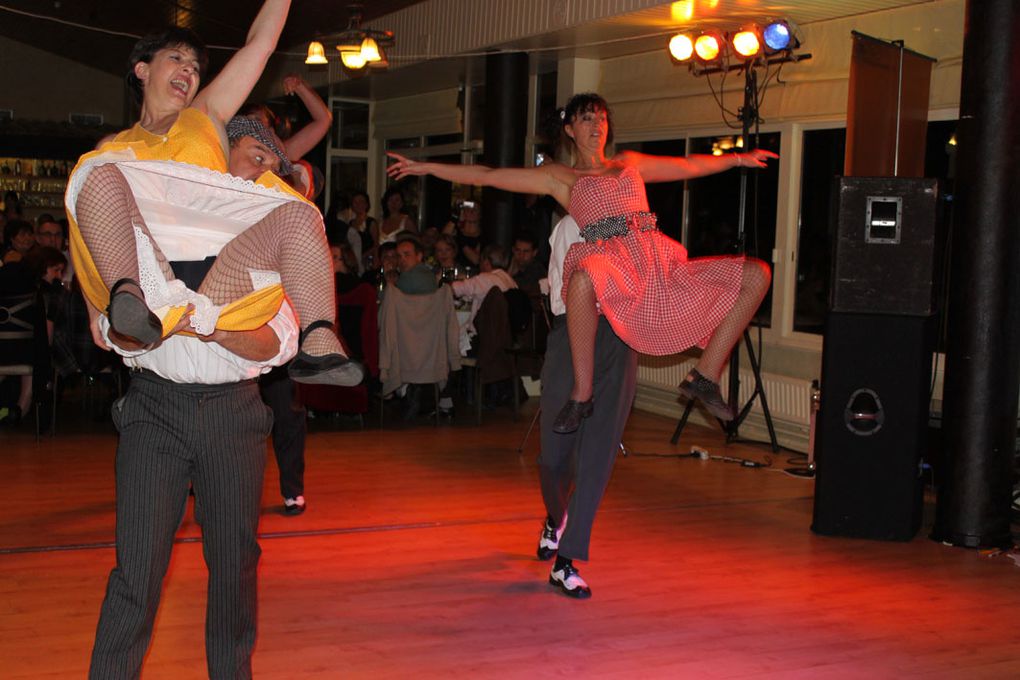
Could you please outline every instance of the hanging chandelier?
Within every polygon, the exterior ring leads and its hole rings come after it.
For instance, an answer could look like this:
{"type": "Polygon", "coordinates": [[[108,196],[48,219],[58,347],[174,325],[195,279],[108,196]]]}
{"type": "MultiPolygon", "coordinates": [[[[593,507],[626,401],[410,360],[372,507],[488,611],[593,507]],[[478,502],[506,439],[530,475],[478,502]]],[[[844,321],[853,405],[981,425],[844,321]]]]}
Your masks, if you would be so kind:
{"type": "MultiPolygon", "coordinates": [[[[353,74],[363,73],[365,69],[385,69],[389,64],[384,50],[395,43],[394,34],[390,31],[384,31],[362,28],[363,7],[362,3],[353,3],[348,6],[350,17],[347,29],[335,36],[331,36],[325,42],[334,43],[340,55],[341,62],[346,69],[353,74]]],[[[328,64],[323,41],[316,40],[309,43],[305,64],[328,64]]]]}

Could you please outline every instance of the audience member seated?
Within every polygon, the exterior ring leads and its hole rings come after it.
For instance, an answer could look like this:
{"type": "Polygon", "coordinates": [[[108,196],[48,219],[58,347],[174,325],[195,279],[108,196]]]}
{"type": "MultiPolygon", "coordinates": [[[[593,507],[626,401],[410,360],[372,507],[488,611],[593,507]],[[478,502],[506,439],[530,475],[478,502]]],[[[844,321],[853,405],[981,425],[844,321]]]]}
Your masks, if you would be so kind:
{"type": "Polygon", "coordinates": [[[470,316],[465,325],[473,330],[473,321],[482,303],[490,289],[497,286],[502,292],[519,287],[506,270],[509,263],[509,259],[504,248],[495,244],[491,244],[482,251],[480,259],[480,273],[470,278],[455,281],[451,284],[455,297],[471,299],[471,309],[470,316]]]}
{"type": "Polygon", "coordinates": [[[371,205],[368,194],[362,191],[352,193],[349,210],[346,215],[349,227],[348,234],[348,240],[357,257],[358,265],[358,273],[375,266],[378,255],[376,244],[373,239],[373,235],[378,229],[376,220],[368,215],[371,205]],[[355,247],[355,240],[351,230],[357,234],[358,245],[355,247]]]}
{"type": "Polygon", "coordinates": [[[69,284],[73,275],[73,268],[70,261],[70,256],[64,240],[65,231],[63,226],[51,215],[47,213],[39,216],[36,223],[35,234],[36,244],[40,247],[50,247],[58,250],[64,255],[66,262],[62,279],[65,284],[69,284]]]}
{"type": "Polygon", "coordinates": [[[480,208],[473,204],[466,204],[461,208],[457,226],[457,232],[458,254],[469,266],[480,267],[482,243],[482,232],[480,224],[480,208]]]}
{"type": "Polygon", "coordinates": [[[437,281],[450,282],[460,277],[460,271],[464,265],[458,254],[456,238],[448,234],[440,234],[435,245],[435,274],[437,281]]]}
{"type": "Polygon", "coordinates": [[[45,311],[48,342],[52,346],[54,334],[54,326],[68,292],[63,283],[63,276],[67,263],[67,259],[61,251],[53,247],[45,246],[34,249],[26,257],[26,262],[32,269],[38,284],[45,311]]]}
{"type": "Polygon", "coordinates": [[[4,229],[4,242],[1,256],[4,265],[21,260],[36,244],[32,223],[19,219],[8,219],[4,229]]]}
{"type": "Polygon", "coordinates": [[[414,236],[403,236],[397,240],[396,245],[398,260],[399,275],[395,273],[387,273],[387,282],[394,285],[404,293],[410,295],[420,295],[429,294],[435,291],[437,285],[433,271],[428,265],[424,264],[424,252],[421,242],[414,236]]]}
{"type": "Polygon", "coordinates": [[[539,281],[547,276],[547,267],[537,258],[538,250],[537,238],[530,232],[522,231],[516,236],[512,250],[512,258],[509,270],[518,287],[530,293],[538,294],[540,290],[539,281]]]}
{"type": "Polygon", "coordinates": [[[432,226],[421,231],[420,238],[424,252],[425,261],[427,265],[434,268],[435,264],[435,246],[441,234],[440,230],[436,227],[432,226]]]}
{"type": "Polygon", "coordinates": [[[330,248],[335,279],[336,291],[338,295],[350,292],[363,282],[358,276],[357,259],[352,247],[346,243],[331,243],[330,248]]]}
{"type": "Polygon", "coordinates": [[[362,276],[363,281],[374,286],[378,286],[385,282],[386,276],[392,272],[396,272],[399,276],[399,259],[396,249],[396,243],[391,241],[379,245],[379,266],[370,270],[366,270],[362,276]]]}
{"type": "Polygon", "coordinates": [[[405,212],[405,202],[400,188],[392,185],[384,194],[382,198],[383,222],[373,226],[373,239],[380,245],[387,242],[394,242],[405,232],[417,233],[418,228],[414,219],[405,212]]]}

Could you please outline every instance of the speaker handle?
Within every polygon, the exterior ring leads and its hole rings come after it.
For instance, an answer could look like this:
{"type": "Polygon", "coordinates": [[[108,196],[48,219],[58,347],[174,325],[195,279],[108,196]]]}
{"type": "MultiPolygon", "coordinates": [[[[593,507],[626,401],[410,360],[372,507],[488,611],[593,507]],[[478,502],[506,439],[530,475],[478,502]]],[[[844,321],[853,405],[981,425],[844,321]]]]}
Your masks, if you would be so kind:
{"type": "Polygon", "coordinates": [[[868,388],[861,388],[851,393],[844,410],[844,423],[849,431],[858,436],[873,436],[884,426],[885,414],[884,408],[878,395],[875,391],[868,388]]]}

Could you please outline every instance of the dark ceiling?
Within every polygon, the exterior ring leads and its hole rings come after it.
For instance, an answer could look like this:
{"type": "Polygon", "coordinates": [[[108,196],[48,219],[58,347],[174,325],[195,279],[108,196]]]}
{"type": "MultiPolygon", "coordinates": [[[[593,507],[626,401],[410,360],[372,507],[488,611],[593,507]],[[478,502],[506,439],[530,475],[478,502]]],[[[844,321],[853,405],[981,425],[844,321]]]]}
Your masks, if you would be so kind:
{"type": "MultiPolygon", "coordinates": [[[[125,73],[127,58],[136,36],[175,24],[192,28],[210,45],[238,47],[243,44],[249,26],[261,5],[258,0],[0,0],[0,35],[43,49],[111,73],[125,73]],[[121,36],[60,23],[79,24],[132,35],[121,36]]],[[[279,43],[280,49],[301,48],[315,35],[336,32],[348,26],[351,2],[345,0],[293,0],[287,23],[279,43]]],[[[368,0],[362,4],[365,21],[397,11],[423,0],[368,0]]],[[[216,71],[230,53],[224,50],[210,50],[210,67],[216,71]]]]}

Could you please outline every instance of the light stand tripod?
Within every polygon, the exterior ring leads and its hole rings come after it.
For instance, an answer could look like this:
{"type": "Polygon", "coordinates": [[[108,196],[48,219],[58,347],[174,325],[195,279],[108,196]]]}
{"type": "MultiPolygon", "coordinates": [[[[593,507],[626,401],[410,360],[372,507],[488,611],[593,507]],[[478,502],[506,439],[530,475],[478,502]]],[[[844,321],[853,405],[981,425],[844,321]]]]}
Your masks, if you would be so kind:
{"type": "MultiPolygon", "coordinates": [[[[739,437],[739,428],[750,411],[756,398],[760,398],[763,415],[769,432],[772,451],[778,453],[779,447],[761,376],[760,366],[749,331],[745,328],[743,338],[756,385],[746,404],[738,412],[739,400],[739,384],[740,349],[739,341],[732,351],[729,362],[728,400],[731,408],[738,415],[728,423],[718,421],[726,434],[728,444],[739,437]]],[[[744,101],[738,115],[742,124],[742,133],[746,151],[753,148],[750,138],[751,125],[758,123],[758,91],[757,72],[752,61],[743,67],[745,74],[744,101]]],[[[740,174],[739,207],[737,226],[737,253],[746,254],[746,209],[748,168],[741,165],[740,174]]],[[[689,400],[670,440],[673,445],[677,443],[695,403],[689,400]]]]}

